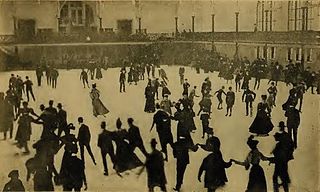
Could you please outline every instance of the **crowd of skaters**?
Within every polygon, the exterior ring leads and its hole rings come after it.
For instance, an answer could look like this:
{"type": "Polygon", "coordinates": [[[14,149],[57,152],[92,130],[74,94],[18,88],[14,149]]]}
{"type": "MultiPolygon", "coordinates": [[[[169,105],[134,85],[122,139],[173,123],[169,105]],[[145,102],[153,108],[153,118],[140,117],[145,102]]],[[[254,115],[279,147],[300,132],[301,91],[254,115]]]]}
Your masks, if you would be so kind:
{"type": "MultiPolygon", "coordinates": [[[[199,170],[198,179],[201,183],[202,172],[205,172],[204,187],[210,191],[214,191],[228,182],[225,170],[233,164],[243,165],[250,170],[247,191],[267,191],[266,179],[262,168],[259,164],[261,160],[276,164],[273,179],[274,191],[278,191],[280,186],[289,192],[288,162],[294,159],[293,152],[298,146],[297,135],[304,91],[316,84],[309,82],[309,69],[303,70],[297,79],[286,79],[287,84],[292,84],[287,101],[281,106],[287,118],[287,127],[283,121],[279,122],[279,132],[274,135],[276,145],[271,157],[266,157],[259,151],[258,146],[259,141],[253,138],[260,136],[267,136],[274,126],[271,121],[272,107],[276,107],[277,83],[280,79],[278,69],[277,63],[271,73],[271,85],[267,90],[269,96],[261,94],[261,100],[258,104],[256,116],[249,128],[249,132],[254,134],[248,138],[247,144],[251,150],[244,162],[232,159],[226,162],[220,150],[220,142],[209,123],[212,113],[212,97],[217,94],[218,106],[219,110],[223,109],[223,95],[225,99],[227,111],[226,116],[232,116],[232,108],[235,103],[235,93],[230,85],[226,94],[224,86],[215,92],[211,81],[208,76],[201,85],[201,95],[197,95],[197,86],[191,86],[184,74],[186,68],[180,67],[178,75],[182,86],[182,97],[175,102],[169,99],[171,93],[168,88],[169,80],[164,69],[154,64],[130,64],[128,73],[125,67],[120,70],[120,92],[125,92],[125,85],[147,80],[147,85],[144,91],[146,100],[145,112],[154,113],[153,122],[150,131],[156,126],[162,151],[157,150],[157,141],[153,138],[150,143],[152,150],[151,154],[146,151],[139,127],[134,124],[133,118],[127,119],[128,129],[122,128],[122,121],[118,118],[116,122],[117,131],[108,131],[105,121],[101,122],[101,134],[99,134],[98,143],[103,161],[104,175],[109,176],[106,155],[109,155],[112,162],[112,167],[119,176],[123,177],[122,173],[142,166],[140,173],[147,169],[149,191],[153,191],[155,187],[160,187],[162,191],[166,191],[166,178],[164,169],[165,163],[168,159],[167,145],[171,146],[176,163],[176,184],[173,190],[180,191],[183,184],[184,173],[190,163],[189,152],[197,152],[199,147],[208,152],[208,156],[204,159],[199,170]],[[194,143],[192,135],[197,129],[194,120],[198,115],[202,123],[202,139],[207,135],[205,144],[194,143]],[[173,140],[171,121],[177,121],[177,141],[173,140]],[[135,148],[139,148],[146,158],[144,164],[134,152],[135,148]],[[196,97],[200,98],[200,111],[196,114],[193,110],[196,97]],[[162,88],[162,98],[159,99],[159,88],[162,88]],[[283,184],[277,183],[279,176],[283,184]],[[296,108],[299,100],[300,106],[296,108]],[[158,75],[154,72],[159,71],[158,75]]],[[[25,82],[14,76],[9,81],[9,89],[5,94],[1,93],[0,104],[4,106],[1,116],[6,121],[0,122],[5,134],[9,131],[12,138],[14,120],[18,120],[18,129],[15,139],[19,148],[23,148],[26,154],[30,153],[28,145],[32,131],[31,124],[35,123],[43,125],[43,131],[40,138],[33,146],[36,151],[35,155],[26,162],[28,173],[28,180],[34,174],[34,191],[53,191],[55,185],[62,185],[65,191],[88,189],[85,171],[85,147],[95,165],[96,163],[90,144],[91,140],[90,128],[82,117],[78,117],[79,131],[76,137],[72,132],[78,126],[67,122],[67,113],[59,102],[56,110],[53,100],[49,101],[48,107],[40,106],[40,115],[36,114],[34,110],[28,106],[28,102],[22,102],[21,108],[22,94],[26,85],[26,94],[30,93],[33,97],[32,85],[27,89],[27,76],[25,82]],[[60,171],[55,170],[54,157],[63,146],[64,152],[60,171]],[[80,159],[76,156],[80,147],[80,159]],[[20,96],[18,100],[12,98],[12,96],[20,96]]],[[[264,60],[258,60],[251,64],[244,62],[244,66],[230,74],[223,72],[218,75],[228,81],[235,77],[236,92],[243,90],[242,100],[246,103],[246,115],[252,116],[252,104],[256,99],[256,93],[250,89],[249,84],[252,76],[256,79],[254,89],[259,89],[260,82],[255,75],[255,65],[263,66],[264,60]]],[[[92,99],[93,111],[93,116],[105,115],[109,112],[99,99],[100,93],[93,83],[90,95],[92,99]]],[[[19,171],[15,170],[8,175],[12,179],[5,187],[6,191],[13,187],[22,191],[21,182],[17,179],[19,171]]],[[[89,87],[88,78],[88,72],[94,78],[100,76],[97,67],[87,71],[83,69],[80,76],[81,80],[85,79],[83,84],[89,87]]],[[[232,70],[232,64],[230,63],[227,69],[232,70]]],[[[292,64],[287,68],[293,71],[292,64]]],[[[280,74],[287,72],[281,70],[280,74]]],[[[228,61],[223,64],[227,65],[228,61]]]]}

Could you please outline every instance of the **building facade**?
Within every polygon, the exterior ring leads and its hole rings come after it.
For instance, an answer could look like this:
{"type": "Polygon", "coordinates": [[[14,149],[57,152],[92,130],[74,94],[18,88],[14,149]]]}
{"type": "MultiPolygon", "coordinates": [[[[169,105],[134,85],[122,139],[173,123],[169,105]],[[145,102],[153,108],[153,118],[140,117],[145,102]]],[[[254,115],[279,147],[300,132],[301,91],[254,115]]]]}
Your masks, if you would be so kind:
{"type": "Polygon", "coordinates": [[[177,32],[182,33],[195,34],[189,38],[183,39],[192,43],[202,36],[200,43],[210,44],[213,40],[217,50],[226,54],[232,58],[236,52],[240,58],[245,56],[252,60],[256,58],[264,58],[270,61],[276,60],[283,64],[290,60],[297,61],[303,61],[308,65],[314,68],[319,68],[320,56],[320,0],[290,0],[286,1],[248,0],[139,0],[89,0],[83,1],[59,0],[55,1],[49,0],[13,0],[11,1],[1,1],[0,12],[0,42],[10,41],[12,46],[16,46],[15,51],[20,56],[24,55],[25,47],[15,45],[15,41],[9,39],[18,39],[20,43],[38,36],[51,37],[52,34],[63,34],[63,38],[69,36],[86,33],[106,34],[111,33],[127,36],[138,33],[143,33],[148,35],[157,34],[165,34],[173,38],[177,32]]]}

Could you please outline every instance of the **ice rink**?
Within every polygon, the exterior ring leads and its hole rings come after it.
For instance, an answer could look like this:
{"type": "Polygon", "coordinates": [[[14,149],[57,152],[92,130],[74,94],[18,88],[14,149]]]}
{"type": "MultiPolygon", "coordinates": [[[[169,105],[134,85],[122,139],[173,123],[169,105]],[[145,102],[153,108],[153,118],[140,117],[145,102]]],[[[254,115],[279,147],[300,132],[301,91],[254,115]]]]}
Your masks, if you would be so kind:
{"type": "MultiPolygon", "coordinates": [[[[128,127],[126,121],[128,117],[135,118],[135,123],[140,129],[146,147],[150,152],[150,141],[154,136],[158,141],[158,136],[155,130],[149,132],[152,122],[153,114],[144,113],[144,89],[148,80],[138,82],[138,85],[126,85],[126,93],[119,93],[119,68],[114,68],[103,71],[103,79],[91,81],[97,83],[97,87],[101,92],[101,99],[110,111],[106,118],[102,117],[95,118],[92,114],[92,107],[89,95],[90,89],[84,88],[80,79],[80,70],[59,70],[59,76],[57,90],[47,86],[45,78],[42,80],[43,86],[37,88],[35,71],[0,72],[0,91],[6,92],[9,78],[11,73],[22,76],[24,81],[27,74],[34,83],[34,91],[36,98],[36,102],[31,101],[30,106],[34,108],[36,113],[40,114],[39,105],[44,103],[47,107],[49,99],[55,100],[55,106],[60,101],[68,114],[68,122],[76,123],[79,116],[84,117],[84,121],[91,129],[91,144],[97,163],[96,167],[92,162],[88,154],[86,152],[86,172],[88,183],[88,191],[135,191],[139,192],[147,191],[147,177],[145,171],[139,178],[136,174],[141,168],[126,172],[121,179],[115,173],[108,155],[109,176],[103,176],[103,167],[99,149],[97,145],[97,137],[100,132],[100,121],[106,121],[109,130],[115,130],[116,119],[120,116],[124,128],[128,127]]],[[[298,133],[298,148],[294,154],[295,159],[289,162],[289,172],[291,179],[290,191],[303,192],[313,192],[320,191],[319,184],[319,101],[320,95],[311,95],[310,91],[304,95],[304,103],[301,116],[301,122],[298,133]]],[[[260,88],[257,92],[257,98],[254,104],[253,118],[245,116],[245,104],[241,100],[242,92],[237,92],[235,104],[232,117],[225,117],[226,111],[225,102],[222,111],[217,110],[217,99],[213,96],[213,112],[210,124],[214,129],[216,136],[220,138],[223,156],[226,162],[231,158],[244,161],[250,148],[245,144],[249,135],[248,129],[254,118],[257,104],[260,100],[260,96],[267,93],[267,80],[262,80],[260,88]]],[[[24,156],[17,147],[13,145],[14,140],[0,140],[0,164],[1,168],[0,177],[0,189],[10,179],[6,176],[13,169],[18,169],[22,180],[27,190],[33,191],[33,181],[26,182],[26,174],[25,161],[33,156],[35,152],[32,148],[30,155],[24,156]]],[[[271,156],[271,152],[275,145],[273,135],[278,129],[277,124],[282,120],[286,122],[281,106],[287,98],[289,89],[284,83],[278,83],[277,107],[272,110],[272,121],[275,126],[269,137],[259,137],[258,149],[266,156],[271,156]]],[[[198,170],[203,159],[208,153],[200,149],[196,153],[190,152],[190,163],[186,170],[182,192],[199,192],[206,191],[203,183],[198,182],[197,178],[198,170]]],[[[226,171],[229,182],[225,186],[217,191],[238,192],[245,191],[250,173],[238,165],[234,165],[226,171]]],[[[197,75],[195,70],[187,68],[185,75],[191,86],[198,85],[198,95],[200,95],[201,84],[208,75],[211,79],[214,92],[223,85],[227,88],[231,85],[235,91],[234,80],[227,85],[225,80],[218,78],[216,72],[207,74],[201,73],[197,75]]],[[[178,67],[163,66],[169,78],[169,88],[172,93],[170,100],[175,101],[181,97],[182,87],[179,82],[178,67]]],[[[169,146],[169,161],[165,164],[168,191],[172,191],[176,181],[176,162],[172,155],[172,151],[169,146]]],[[[272,177],[274,166],[264,162],[259,163],[265,171],[268,187],[268,191],[272,191],[272,177]]],[[[197,128],[196,132],[192,134],[195,143],[202,143],[206,141],[201,138],[202,130],[200,119],[196,116],[195,120],[197,128]]],[[[39,138],[43,127],[33,124],[32,139],[29,143],[29,147],[39,138]]],[[[63,148],[55,158],[55,166],[59,171],[63,152],[63,148]]],[[[198,111],[200,98],[195,98],[195,111],[198,111]]],[[[176,136],[176,122],[172,122],[172,133],[176,136]]],[[[137,148],[136,152],[142,161],[146,160],[137,148]]],[[[250,87],[253,87],[254,79],[250,81],[250,87]]],[[[56,190],[62,190],[62,187],[56,187],[56,190]]],[[[77,135],[78,129],[72,132],[77,135]]],[[[14,132],[17,128],[16,122],[14,132]]],[[[1,133],[0,138],[4,138],[1,133]]],[[[160,149],[160,143],[157,148],[160,149]]]]}

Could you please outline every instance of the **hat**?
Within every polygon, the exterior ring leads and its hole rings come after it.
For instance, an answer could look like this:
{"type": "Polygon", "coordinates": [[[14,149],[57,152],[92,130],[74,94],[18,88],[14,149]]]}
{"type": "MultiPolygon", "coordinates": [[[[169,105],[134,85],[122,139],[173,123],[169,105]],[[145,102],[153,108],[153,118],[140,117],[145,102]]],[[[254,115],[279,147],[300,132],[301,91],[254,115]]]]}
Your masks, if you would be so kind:
{"type": "Polygon", "coordinates": [[[19,175],[19,174],[18,170],[12,170],[8,175],[8,177],[12,178],[13,177],[18,177],[19,175]]]}
{"type": "Polygon", "coordinates": [[[255,148],[259,142],[260,141],[254,140],[252,139],[255,137],[251,136],[248,138],[247,145],[251,148],[255,148]]]}
{"type": "Polygon", "coordinates": [[[116,126],[118,129],[121,128],[122,123],[119,117],[116,122],[116,126]]]}
{"type": "Polygon", "coordinates": [[[133,123],[134,121],[134,119],[132,118],[128,118],[128,123],[133,123]]]}
{"type": "Polygon", "coordinates": [[[58,108],[62,107],[62,105],[63,104],[59,103],[57,105],[58,108]]]}
{"type": "Polygon", "coordinates": [[[280,121],[278,127],[282,128],[286,127],[284,121],[280,121]]]}
{"type": "Polygon", "coordinates": [[[94,89],[96,87],[96,83],[93,83],[92,86],[94,89]]]}
{"type": "Polygon", "coordinates": [[[168,94],[164,94],[164,97],[168,97],[170,95],[168,94]]]}

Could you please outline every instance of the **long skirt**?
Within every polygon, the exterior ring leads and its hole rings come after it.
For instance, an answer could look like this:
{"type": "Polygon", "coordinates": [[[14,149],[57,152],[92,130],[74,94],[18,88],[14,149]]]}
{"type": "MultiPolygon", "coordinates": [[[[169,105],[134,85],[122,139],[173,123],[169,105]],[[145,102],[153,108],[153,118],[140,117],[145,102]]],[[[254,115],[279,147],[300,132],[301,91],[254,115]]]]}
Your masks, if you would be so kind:
{"type": "Polygon", "coordinates": [[[274,127],[271,121],[270,117],[268,117],[266,113],[262,111],[262,112],[259,111],[253,122],[250,127],[249,130],[250,133],[255,133],[259,135],[261,135],[268,134],[271,130],[272,132],[273,127],[274,127]]]}
{"type": "Polygon", "coordinates": [[[114,169],[119,173],[136,168],[143,165],[143,164],[133,151],[132,151],[130,147],[127,143],[123,142],[119,143],[116,143],[116,160],[114,169]]]}
{"type": "Polygon", "coordinates": [[[101,101],[100,99],[94,99],[93,101],[92,99],[93,111],[93,115],[96,116],[100,115],[104,115],[108,113],[109,113],[109,111],[104,105],[101,101]]]}
{"type": "Polygon", "coordinates": [[[265,175],[263,170],[261,166],[259,165],[253,165],[250,171],[249,176],[249,180],[246,192],[267,192],[267,187],[265,175]]]}
{"type": "Polygon", "coordinates": [[[18,143],[22,144],[30,140],[31,132],[32,128],[31,127],[31,119],[28,115],[28,117],[20,117],[19,121],[18,122],[18,127],[15,139],[18,143]]]}
{"type": "Polygon", "coordinates": [[[155,102],[154,98],[147,98],[146,100],[145,107],[144,111],[150,113],[156,112],[155,111],[155,102]]]}
{"type": "Polygon", "coordinates": [[[102,75],[101,69],[97,69],[96,72],[96,79],[102,79],[103,76],[102,75]]]}

